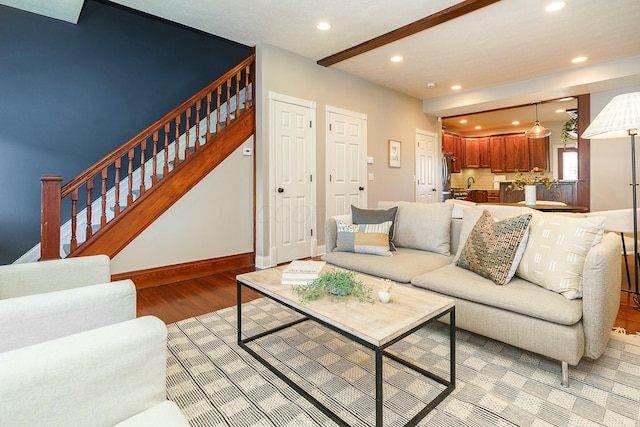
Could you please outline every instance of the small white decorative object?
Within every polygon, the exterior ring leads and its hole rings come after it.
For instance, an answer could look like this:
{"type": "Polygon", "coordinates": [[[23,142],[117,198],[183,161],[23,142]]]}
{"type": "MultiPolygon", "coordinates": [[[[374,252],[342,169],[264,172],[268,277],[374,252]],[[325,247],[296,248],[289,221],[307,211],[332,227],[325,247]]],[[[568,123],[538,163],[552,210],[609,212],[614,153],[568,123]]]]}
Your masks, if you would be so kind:
{"type": "Polygon", "coordinates": [[[386,304],[390,301],[391,297],[391,291],[394,286],[394,282],[388,279],[383,279],[382,282],[382,289],[378,291],[378,295],[381,302],[386,304]]]}
{"type": "Polygon", "coordinates": [[[379,298],[381,302],[385,304],[389,302],[391,298],[391,293],[387,291],[379,290],[378,293],[379,298]]]}
{"type": "Polygon", "coordinates": [[[524,189],[525,195],[525,205],[528,206],[535,206],[536,204],[536,185],[525,185],[524,189]]]}

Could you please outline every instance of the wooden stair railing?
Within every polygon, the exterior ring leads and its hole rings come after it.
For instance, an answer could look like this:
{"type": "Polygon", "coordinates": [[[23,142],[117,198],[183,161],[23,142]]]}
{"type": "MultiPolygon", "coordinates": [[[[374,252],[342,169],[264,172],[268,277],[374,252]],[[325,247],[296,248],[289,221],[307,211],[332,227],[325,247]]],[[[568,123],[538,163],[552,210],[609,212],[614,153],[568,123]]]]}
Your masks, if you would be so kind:
{"type": "Polygon", "coordinates": [[[41,260],[61,258],[61,244],[69,247],[69,257],[103,252],[112,257],[159,216],[254,133],[255,129],[254,97],[255,55],[251,56],[204,88],[127,142],[63,186],[61,176],[43,175],[42,183],[41,260]],[[70,241],[61,241],[61,217],[70,217],[70,241]],[[84,230],[85,240],[79,239],[78,222],[84,230]],[[100,192],[99,198],[93,198],[96,181],[100,192]],[[85,208],[85,212],[79,221],[78,210],[85,208]],[[139,208],[145,201],[145,208],[139,208]]]}

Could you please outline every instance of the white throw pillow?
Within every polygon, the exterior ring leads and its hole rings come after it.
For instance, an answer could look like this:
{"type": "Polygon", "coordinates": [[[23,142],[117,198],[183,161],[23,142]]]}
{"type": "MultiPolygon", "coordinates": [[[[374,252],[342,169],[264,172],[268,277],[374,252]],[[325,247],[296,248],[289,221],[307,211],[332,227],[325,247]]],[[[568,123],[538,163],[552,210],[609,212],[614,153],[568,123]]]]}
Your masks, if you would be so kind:
{"type": "Polygon", "coordinates": [[[566,216],[549,214],[534,217],[530,225],[528,243],[516,274],[524,279],[550,290],[561,294],[569,299],[582,298],[582,274],[587,254],[591,247],[599,242],[603,235],[605,217],[574,218],[566,216]]]}

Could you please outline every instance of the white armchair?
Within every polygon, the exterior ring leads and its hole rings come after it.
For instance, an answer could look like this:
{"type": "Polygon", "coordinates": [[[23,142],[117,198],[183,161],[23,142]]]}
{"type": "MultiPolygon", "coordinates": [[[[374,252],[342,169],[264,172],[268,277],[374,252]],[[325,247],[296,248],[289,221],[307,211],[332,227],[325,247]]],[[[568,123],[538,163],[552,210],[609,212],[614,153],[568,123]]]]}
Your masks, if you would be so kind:
{"type": "Polygon", "coordinates": [[[0,266],[0,426],[80,426],[157,427],[164,426],[187,427],[188,423],[175,403],[166,400],[167,333],[165,323],[154,317],[136,318],[136,288],[131,280],[110,282],[110,259],[103,255],[0,266]]]}
{"type": "Polygon", "coordinates": [[[110,259],[104,255],[93,256],[0,266],[0,338],[0,352],[3,352],[111,324],[136,318],[136,291],[133,282],[129,280],[110,282],[110,259]]]}
{"type": "Polygon", "coordinates": [[[0,425],[16,427],[108,426],[129,427],[162,426],[185,427],[189,425],[177,405],[166,399],[166,378],[167,332],[165,324],[155,317],[147,316],[5,352],[0,354],[0,425]]]}

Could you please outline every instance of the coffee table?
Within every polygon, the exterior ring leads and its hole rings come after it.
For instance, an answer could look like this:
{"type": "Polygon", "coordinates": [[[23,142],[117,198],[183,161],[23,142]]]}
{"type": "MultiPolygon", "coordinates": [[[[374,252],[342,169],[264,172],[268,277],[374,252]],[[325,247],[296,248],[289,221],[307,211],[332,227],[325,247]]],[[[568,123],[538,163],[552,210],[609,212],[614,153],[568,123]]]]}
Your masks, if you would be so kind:
{"type": "MultiPolygon", "coordinates": [[[[250,342],[307,320],[312,320],[374,351],[375,355],[375,397],[376,427],[383,427],[383,356],[396,361],[445,386],[441,392],[408,422],[405,426],[414,426],[455,389],[455,306],[453,300],[406,286],[394,286],[391,302],[385,305],[377,301],[374,305],[359,302],[354,298],[350,298],[343,302],[334,302],[324,297],[306,304],[301,304],[297,295],[292,292],[292,285],[281,285],[281,273],[285,266],[273,268],[237,275],[237,337],[238,345],[298,392],[339,425],[349,425],[310,394],[248,346],[250,342]],[[448,380],[385,350],[390,346],[419,330],[427,324],[449,314],[449,337],[450,345],[449,368],[448,380]],[[243,285],[303,315],[301,318],[250,337],[242,338],[242,311],[241,294],[243,285]]],[[[380,279],[357,273],[356,278],[365,284],[373,286],[374,295],[380,287],[380,279]]],[[[340,269],[328,265],[324,269],[340,269]]]]}

